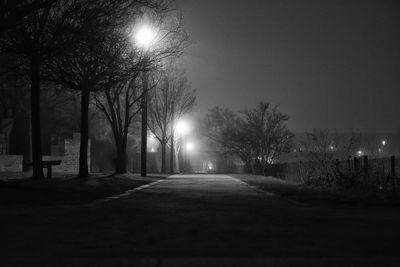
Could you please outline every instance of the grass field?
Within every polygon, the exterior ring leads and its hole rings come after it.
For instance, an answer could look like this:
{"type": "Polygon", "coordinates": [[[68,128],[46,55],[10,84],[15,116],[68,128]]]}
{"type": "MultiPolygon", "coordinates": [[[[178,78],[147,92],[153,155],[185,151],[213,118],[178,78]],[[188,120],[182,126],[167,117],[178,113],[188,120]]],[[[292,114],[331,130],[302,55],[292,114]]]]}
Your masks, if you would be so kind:
{"type": "Polygon", "coordinates": [[[284,198],[315,205],[321,204],[328,205],[375,206],[400,206],[400,197],[398,193],[394,194],[385,192],[373,191],[369,189],[357,188],[345,190],[343,189],[332,187],[310,186],[292,183],[281,179],[256,175],[238,174],[231,175],[241,180],[266,192],[272,193],[284,198]]]}

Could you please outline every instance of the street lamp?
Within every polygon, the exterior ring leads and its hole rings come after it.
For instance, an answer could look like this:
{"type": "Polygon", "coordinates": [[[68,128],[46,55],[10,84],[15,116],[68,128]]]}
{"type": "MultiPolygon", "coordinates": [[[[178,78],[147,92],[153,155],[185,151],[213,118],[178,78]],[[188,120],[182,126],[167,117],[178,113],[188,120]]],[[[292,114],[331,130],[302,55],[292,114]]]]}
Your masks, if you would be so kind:
{"type": "Polygon", "coordinates": [[[184,135],[185,135],[189,132],[189,128],[190,128],[188,123],[186,121],[182,120],[181,120],[177,123],[176,127],[176,131],[181,134],[184,135]]]}
{"type": "Polygon", "coordinates": [[[154,29],[147,25],[142,25],[137,31],[135,35],[135,38],[136,44],[138,47],[143,49],[147,51],[151,46],[154,42],[156,38],[156,34],[154,30],[154,29]]]}
{"type": "MultiPolygon", "coordinates": [[[[148,74],[146,69],[144,68],[142,78],[143,88],[142,105],[141,138],[141,176],[145,177],[147,174],[147,119],[148,97],[148,74]]],[[[136,44],[138,47],[144,50],[144,60],[146,64],[149,56],[149,51],[150,47],[154,44],[156,36],[154,29],[147,25],[143,25],[138,28],[134,36],[136,44]]]]}
{"type": "Polygon", "coordinates": [[[191,151],[195,148],[194,147],[193,143],[189,142],[187,143],[186,144],[186,149],[187,151],[191,151]]]}

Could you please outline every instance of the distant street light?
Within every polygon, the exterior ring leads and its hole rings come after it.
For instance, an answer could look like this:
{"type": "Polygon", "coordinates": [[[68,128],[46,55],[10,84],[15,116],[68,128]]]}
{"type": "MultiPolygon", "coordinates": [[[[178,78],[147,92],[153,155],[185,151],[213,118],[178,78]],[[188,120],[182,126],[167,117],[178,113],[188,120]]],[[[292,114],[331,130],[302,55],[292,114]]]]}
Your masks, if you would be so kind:
{"type": "Polygon", "coordinates": [[[177,123],[176,127],[176,131],[181,134],[184,135],[185,135],[189,132],[190,128],[188,123],[185,121],[181,120],[177,123]]]}
{"type": "Polygon", "coordinates": [[[386,145],[386,141],[385,140],[381,140],[383,141],[381,142],[384,147],[386,145]]]}
{"type": "Polygon", "coordinates": [[[190,162],[189,157],[189,152],[193,151],[194,147],[194,144],[191,142],[187,142],[185,146],[185,170],[188,170],[189,169],[188,166],[190,162]]]}
{"type": "MultiPolygon", "coordinates": [[[[143,88],[142,105],[141,138],[141,176],[145,177],[147,174],[147,124],[148,92],[148,74],[146,69],[145,69],[142,76],[143,88]]],[[[154,29],[147,25],[143,25],[139,28],[138,28],[134,37],[138,47],[144,50],[144,60],[147,65],[149,58],[149,53],[150,47],[154,44],[156,36],[154,29]]]]}
{"type": "Polygon", "coordinates": [[[186,144],[186,150],[188,151],[192,151],[194,147],[193,143],[189,142],[186,144]]]}

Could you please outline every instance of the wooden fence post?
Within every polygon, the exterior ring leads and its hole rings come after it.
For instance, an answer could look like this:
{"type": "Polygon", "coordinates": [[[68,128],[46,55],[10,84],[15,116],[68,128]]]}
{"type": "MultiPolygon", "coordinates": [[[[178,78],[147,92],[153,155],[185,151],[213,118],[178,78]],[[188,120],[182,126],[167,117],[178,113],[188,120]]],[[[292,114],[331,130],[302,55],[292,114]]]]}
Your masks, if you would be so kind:
{"type": "Polygon", "coordinates": [[[352,156],[349,156],[347,161],[348,167],[348,172],[351,173],[352,168],[351,164],[352,156]]]}
{"type": "Polygon", "coordinates": [[[363,158],[363,162],[364,178],[364,182],[367,182],[368,176],[368,168],[369,170],[368,163],[368,157],[366,154],[363,158]]]}
{"type": "Polygon", "coordinates": [[[391,173],[392,187],[392,191],[395,192],[395,185],[396,187],[395,182],[396,177],[395,164],[395,156],[393,156],[395,155],[391,156],[391,170],[390,175],[391,173]]]}
{"type": "Polygon", "coordinates": [[[359,169],[359,165],[358,158],[357,157],[353,157],[354,172],[357,173],[358,173],[359,169]]]}

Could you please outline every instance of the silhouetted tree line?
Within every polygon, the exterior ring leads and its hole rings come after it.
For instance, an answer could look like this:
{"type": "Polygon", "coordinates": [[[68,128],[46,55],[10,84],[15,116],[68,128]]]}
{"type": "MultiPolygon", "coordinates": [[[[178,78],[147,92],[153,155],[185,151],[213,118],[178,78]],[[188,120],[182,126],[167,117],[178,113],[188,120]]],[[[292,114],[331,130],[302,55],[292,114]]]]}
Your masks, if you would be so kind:
{"type": "MultiPolygon", "coordinates": [[[[51,0],[9,1],[5,0],[0,3],[0,48],[2,63],[1,77],[8,82],[7,86],[2,83],[2,98],[8,113],[11,105],[18,109],[17,100],[29,99],[32,139],[33,178],[43,179],[42,160],[42,135],[41,114],[45,92],[61,92],[58,98],[62,99],[77,95],[73,91],[80,93],[80,125],[81,139],[79,169],[79,177],[87,177],[89,173],[87,158],[89,131],[89,108],[91,101],[103,112],[111,127],[117,151],[116,172],[126,172],[126,155],[127,137],[130,132],[133,118],[140,113],[143,90],[140,73],[157,71],[163,66],[162,62],[171,61],[182,53],[187,41],[187,35],[182,27],[181,17],[174,11],[169,1],[155,0],[51,0]],[[137,25],[143,17],[157,29],[159,37],[151,52],[141,50],[133,44],[132,35],[137,25]],[[19,91],[10,91],[17,87],[19,91]]],[[[73,97],[69,104],[77,99],[73,97]]]]}
{"type": "Polygon", "coordinates": [[[335,187],[343,189],[360,189],[377,193],[391,193],[395,191],[396,185],[396,169],[398,165],[398,161],[393,154],[387,153],[392,150],[385,150],[376,148],[377,139],[373,138],[374,144],[369,143],[365,135],[353,131],[346,133],[333,132],[326,130],[315,129],[311,132],[306,133],[298,138],[298,147],[291,155],[298,155],[297,159],[275,164],[271,171],[270,175],[298,183],[303,183],[309,185],[335,187]],[[369,145],[373,149],[368,149],[369,145]],[[379,154],[374,154],[375,150],[379,154]]]}
{"type": "Polygon", "coordinates": [[[205,127],[208,136],[216,149],[226,154],[238,155],[245,164],[245,170],[254,174],[267,174],[269,169],[274,162],[282,153],[290,151],[293,135],[288,129],[285,124],[289,118],[278,110],[278,107],[265,102],[260,102],[255,108],[236,113],[228,109],[224,109],[217,107],[210,109],[205,119],[205,127]]]}

